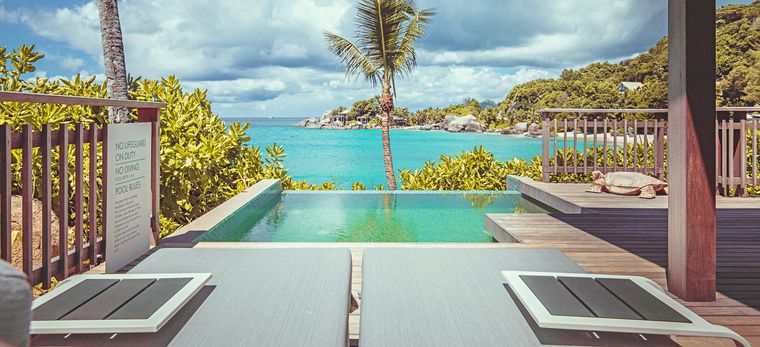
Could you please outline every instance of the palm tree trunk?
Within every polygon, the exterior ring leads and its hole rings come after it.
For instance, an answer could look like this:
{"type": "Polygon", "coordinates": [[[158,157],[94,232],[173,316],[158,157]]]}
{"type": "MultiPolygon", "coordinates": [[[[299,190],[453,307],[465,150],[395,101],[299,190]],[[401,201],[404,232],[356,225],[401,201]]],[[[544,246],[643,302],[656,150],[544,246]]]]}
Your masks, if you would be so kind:
{"type": "Polygon", "coordinates": [[[383,75],[383,88],[381,97],[379,101],[382,114],[381,121],[382,143],[386,177],[388,182],[389,190],[396,190],[397,187],[390,145],[390,132],[391,112],[393,109],[393,96],[391,93],[391,84],[390,75],[383,75]]]}
{"type": "MultiPolygon", "coordinates": [[[[124,54],[124,50],[117,3],[117,0],[99,0],[98,3],[104,59],[105,71],[109,96],[110,98],[115,99],[128,100],[128,85],[124,54]]],[[[109,120],[113,123],[125,123],[131,121],[129,109],[125,108],[109,108],[109,120]]]]}
{"type": "Polygon", "coordinates": [[[390,145],[390,117],[391,117],[390,113],[383,113],[381,128],[382,136],[383,156],[384,160],[386,177],[388,182],[389,190],[397,190],[397,185],[396,180],[390,145]]]}

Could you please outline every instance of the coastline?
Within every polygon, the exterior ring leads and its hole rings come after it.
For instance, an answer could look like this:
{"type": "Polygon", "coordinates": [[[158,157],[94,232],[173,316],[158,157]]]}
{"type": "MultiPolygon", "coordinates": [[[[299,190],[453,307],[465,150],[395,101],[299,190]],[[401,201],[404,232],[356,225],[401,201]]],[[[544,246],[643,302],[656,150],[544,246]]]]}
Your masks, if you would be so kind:
{"type": "MultiPolygon", "coordinates": [[[[394,129],[424,131],[443,131],[455,133],[487,133],[507,135],[521,135],[535,138],[541,135],[541,128],[536,124],[518,123],[517,125],[504,128],[488,128],[479,122],[477,118],[471,115],[462,116],[448,115],[440,122],[415,125],[407,125],[406,120],[399,118],[394,118],[390,128],[394,129]]],[[[326,114],[319,118],[308,118],[300,121],[292,125],[294,126],[309,129],[332,130],[362,130],[381,129],[378,124],[365,118],[366,122],[360,122],[355,120],[350,121],[344,116],[333,116],[326,114]]]]}
{"type": "MultiPolygon", "coordinates": [[[[655,136],[651,134],[647,135],[639,134],[635,136],[630,134],[621,135],[610,132],[606,134],[602,133],[592,134],[588,134],[569,132],[560,132],[556,134],[556,143],[564,143],[566,140],[568,145],[575,143],[581,146],[585,140],[586,146],[593,146],[595,140],[598,146],[608,145],[621,147],[625,143],[631,145],[635,142],[638,144],[646,143],[651,144],[655,141],[655,136]]],[[[543,134],[540,130],[531,132],[529,131],[521,133],[512,131],[505,133],[505,129],[490,129],[482,131],[450,131],[444,128],[432,129],[423,129],[422,126],[391,126],[391,131],[462,133],[466,133],[499,136],[506,136],[514,138],[522,138],[543,139],[543,134]]],[[[347,131],[380,130],[379,126],[356,127],[338,126],[327,124],[317,127],[306,127],[295,124],[290,126],[295,127],[299,127],[311,130],[330,130],[347,131]]],[[[550,136],[552,140],[555,136],[550,136]]]]}

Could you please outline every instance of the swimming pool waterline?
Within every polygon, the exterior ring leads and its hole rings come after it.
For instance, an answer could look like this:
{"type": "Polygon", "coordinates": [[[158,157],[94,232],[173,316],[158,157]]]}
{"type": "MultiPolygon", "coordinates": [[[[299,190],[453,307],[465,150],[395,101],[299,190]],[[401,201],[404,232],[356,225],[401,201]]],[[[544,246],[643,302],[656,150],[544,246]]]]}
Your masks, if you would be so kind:
{"type": "Polygon", "coordinates": [[[484,217],[486,213],[522,213],[545,212],[541,208],[524,198],[519,193],[510,191],[285,191],[281,194],[239,210],[224,222],[200,236],[196,241],[247,242],[496,242],[484,228],[484,217]]]}

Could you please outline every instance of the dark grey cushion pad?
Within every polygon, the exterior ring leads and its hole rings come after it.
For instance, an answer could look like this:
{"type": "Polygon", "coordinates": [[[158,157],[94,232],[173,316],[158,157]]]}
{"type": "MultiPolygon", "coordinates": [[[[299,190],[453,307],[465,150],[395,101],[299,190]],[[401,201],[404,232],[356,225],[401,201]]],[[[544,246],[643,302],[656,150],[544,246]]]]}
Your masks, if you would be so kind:
{"type": "Polygon", "coordinates": [[[31,289],[25,275],[7,262],[0,260],[0,345],[20,346],[24,346],[28,344],[29,336],[29,325],[31,317],[31,306],[32,298],[31,289]]]}
{"type": "Polygon", "coordinates": [[[501,270],[569,272],[584,272],[578,266],[558,250],[538,249],[366,249],[363,256],[363,275],[361,302],[360,346],[532,346],[541,344],[505,288],[501,270]]]}
{"type": "Polygon", "coordinates": [[[160,345],[191,346],[342,346],[346,344],[351,278],[351,255],[348,249],[273,249],[269,250],[197,249],[162,249],[147,258],[128,273],[164,273],[211,272],[213,277],[200,293],[157,334],[120,334],[111,340],[109,335],[73,335],[66,340],[49,337],[34,340],[34,344],[98,345],[111,346],[160,345]]]}

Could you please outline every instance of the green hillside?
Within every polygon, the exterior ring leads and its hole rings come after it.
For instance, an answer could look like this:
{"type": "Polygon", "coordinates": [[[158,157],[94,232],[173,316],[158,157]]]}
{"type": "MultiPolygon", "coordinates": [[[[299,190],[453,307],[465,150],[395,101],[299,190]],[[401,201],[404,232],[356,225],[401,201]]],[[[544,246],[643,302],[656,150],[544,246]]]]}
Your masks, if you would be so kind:
{"type": "MultiPolygon", "coordinates": [[[[647,52],[629,60],[618,63],[598,62],[577,70],[565,69],[559,78],[535,80],[516,86],[497,107],[506,116],[508,124],[521,120],[535,119],[537,109],[549,107],[608,108],[616,107],[645,108],[667,107],[668,51],[667,36],[647,52]],[[622,93],[617,90],[617,86],[624,81],[644,83],[640,89],[622,93]]],[[[718,106],[760,105],[760,0],[748,5],[729,5],[718,10],[716,39],[717,53],[716,80],[718,106]]]]}

